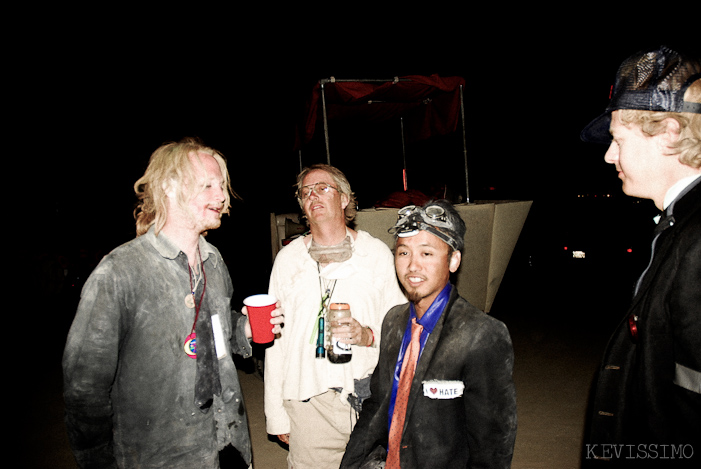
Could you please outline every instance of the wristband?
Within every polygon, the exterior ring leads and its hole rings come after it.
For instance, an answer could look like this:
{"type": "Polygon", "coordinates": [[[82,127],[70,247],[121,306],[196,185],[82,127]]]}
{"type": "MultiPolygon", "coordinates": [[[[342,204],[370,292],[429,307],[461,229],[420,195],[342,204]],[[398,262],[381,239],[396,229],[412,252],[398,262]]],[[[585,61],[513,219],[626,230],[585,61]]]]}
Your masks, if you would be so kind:
{"type": "Polygon", "coordinates": [[[367,328],[370,332],[371,336],[371,341],[369,345],[366,347],[370,347],[373,346],[375,339],[373,330],[370,327],[366,326],[366,330],[367,328]]]}

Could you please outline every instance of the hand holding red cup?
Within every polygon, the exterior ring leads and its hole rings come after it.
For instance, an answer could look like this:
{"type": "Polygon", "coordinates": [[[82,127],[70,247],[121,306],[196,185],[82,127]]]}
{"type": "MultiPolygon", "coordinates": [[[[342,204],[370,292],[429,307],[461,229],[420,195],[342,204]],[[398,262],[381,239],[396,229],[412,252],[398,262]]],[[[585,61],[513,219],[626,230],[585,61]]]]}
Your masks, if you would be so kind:
{"type": "Polygon", "coordinates": [[[267,294],[258,294],[247,297],[243,302],[244,304],[243,313],[248,316],[253,342],[261,344],[267,344],[274,340],[276,332],[280,332],[283,319],[282,309],[274,296],[267,294]]]}

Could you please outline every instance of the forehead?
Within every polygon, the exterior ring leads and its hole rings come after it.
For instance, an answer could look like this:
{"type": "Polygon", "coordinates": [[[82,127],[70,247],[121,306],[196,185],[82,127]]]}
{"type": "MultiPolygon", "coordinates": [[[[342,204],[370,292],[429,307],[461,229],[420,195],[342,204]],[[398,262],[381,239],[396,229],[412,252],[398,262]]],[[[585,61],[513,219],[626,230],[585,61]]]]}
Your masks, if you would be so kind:
{"type": "Polygon", "coordinates": [[[642,135],[641,127],[633,123],[624,123],[621,119],[620,115],[620,111],[617,110],[613,112],[612,111],[610,127],[610,131],[613,135],[613,133],[638,133],[642,135]]]}
{"type": "Polygon", "coordinates": [[[200,151],[196,153],[192,152],[188,154],[195,175],[199,178],[206,176],[221,179],[223,177],[219,162],[214,156],[208,153],[200,151]]]}
{"type": "Polygon", "coordinates": [[[308,185],[313,184],[319,182],[334,183],[334,179],[330,174],[323,170],[315,169],[307,174],[302,181],[302,185],[308,185]]]}
{"type": "Polygon", "coordinates": [[[424,230],[420,230],[416,235],[408,237],[397,237],[396,248],[418,248],[427,247],[438,250],[444,250],[449,251],[450,247],[446,243],[436,236],[424,230]]]}

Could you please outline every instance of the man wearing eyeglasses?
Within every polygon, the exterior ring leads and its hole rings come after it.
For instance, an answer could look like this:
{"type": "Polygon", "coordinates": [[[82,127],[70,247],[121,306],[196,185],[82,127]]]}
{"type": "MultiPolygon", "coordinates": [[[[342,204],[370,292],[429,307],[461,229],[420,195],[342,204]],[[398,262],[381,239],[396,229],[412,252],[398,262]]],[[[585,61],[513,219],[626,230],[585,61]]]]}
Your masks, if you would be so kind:
{"type": "Polygon", "coordinates": [[[411,302],[392,308],[383,321],[379,361],[371,380],[371,397],[366,400],[342,462],[341,468],[418,468],[479,467],[510,468],[516,432],[516,411],[515,390],[512,378],[513,351],[509,333],[504,324],[482,312],[462,298],[450,281],[450,275],[459,269],[466,226],[450,202],[441,200],[419,207],[411,206],[400,209],[397,224],[389,231],[396,235],[395,262],[397,274],[411,302]]]}
{"type": "Polygon", "coordinates": [[[311,468],[338,468],[363,399],[369,392],[369,376],[377,363],[381,324],[385,313],[393,306],[407,302],[397,283],[391,251],[383,242],[362,231],[355,231],[349,226],[356,214],[355,197],[344,174],[336,168],[328,165],[314,165],[301,172],[297,179],[297,198],[310,229],[308,234],[293,241],[278,253],[272,271],[269,290],[280,302],[285,311],[285,326],[281,335],[266,352],[265,367],[265,408],[267,432],[289,445],[288,466],[296,469],[311,468]],[[350,344],[353,359],[346,363],[332,363],[324,357],[323,326],[320,321],[330,303],[346,303],[350,305],[352,317],[340,320],[343,325],[332,329],[333,336],[344,344],[350,344]]]}

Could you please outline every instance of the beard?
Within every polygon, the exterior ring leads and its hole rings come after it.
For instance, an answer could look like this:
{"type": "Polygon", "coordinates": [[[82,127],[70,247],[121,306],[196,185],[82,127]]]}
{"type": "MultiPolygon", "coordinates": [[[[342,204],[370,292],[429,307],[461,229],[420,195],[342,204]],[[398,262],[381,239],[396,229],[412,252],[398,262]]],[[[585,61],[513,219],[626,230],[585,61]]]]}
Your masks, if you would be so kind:
{"type": "Polygon", "coordinates": [[[408,300],[415,304],[420,302],[420,301],[426,297],[426,295],[422,294],[417,290],[412,288],[413,289],[409,289],[405,288],[405,294],[408,300]]]}
{"type": "Polygon", "coordinates": [[[215,219],[210,219],[200,220],[194,224],[194,229],[201,234],[205,235],[210,230],[215,230],[221,226],[221,217],[215,219]]]}

